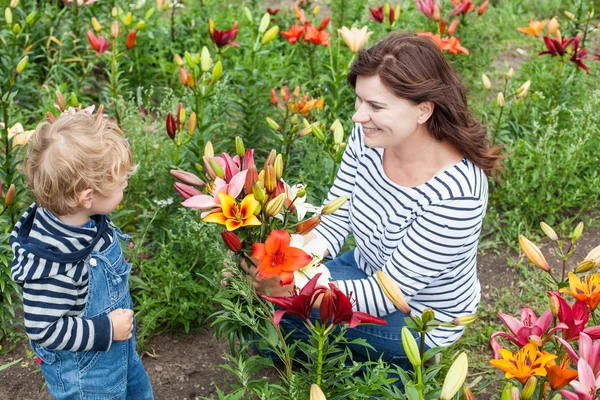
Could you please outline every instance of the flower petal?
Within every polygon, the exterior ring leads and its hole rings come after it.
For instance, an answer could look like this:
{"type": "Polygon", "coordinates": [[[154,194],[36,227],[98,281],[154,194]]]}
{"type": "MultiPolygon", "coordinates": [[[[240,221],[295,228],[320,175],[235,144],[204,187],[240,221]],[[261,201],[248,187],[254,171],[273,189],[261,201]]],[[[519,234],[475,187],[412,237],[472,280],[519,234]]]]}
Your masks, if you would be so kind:
{"type": "Polygon", "coordinates": [[[205,222],[210,222],[214,223],[223,224],[224,225],[228,219],[225,216],[222,212],[216,212],[218,213],[213,213],[207,216],[202,220],[205,222]]]}
{"type": "Polygon", "coordinates": [[[183,207],[192,208],[203,210],[216,207],[219,204],[216,204],[213,196],[206,195],[202,195],[194,196],[187,199],[182,203],[183,207]]]}
{"type": "Polygon", "coordinates": [[[220,201],[223,214],[228,218],[236,218],[236,208],[238,207],[237,203],[234,198],[227,194],[222,192],[221,191],[218,195],[220,201]]]}
{"type": "Polygon", "coordinates": [[[275,254],[275,252],[280,251],[285,251],[289,246],[290,240],[290,236],[288,232],[281,230],[273,230],[267,239],[265,243],[266,248],[266,252],[271,255],[275,254]]]}

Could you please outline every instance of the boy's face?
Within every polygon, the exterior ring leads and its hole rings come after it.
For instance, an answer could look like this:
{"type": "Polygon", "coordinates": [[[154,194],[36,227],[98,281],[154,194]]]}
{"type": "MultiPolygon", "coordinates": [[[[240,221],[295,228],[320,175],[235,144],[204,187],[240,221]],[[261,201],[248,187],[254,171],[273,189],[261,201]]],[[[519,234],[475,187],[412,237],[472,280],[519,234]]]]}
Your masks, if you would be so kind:
{"type": "Polygon", "coordinates": [[[89,210],[90,211],[90,215],[94,215],[98,214],[103,215],[107,215],[116,209],[121,202],[123,197],[123,193],[124,189],[128,186],[127,180],[124,180],[123,184],[114,190],[106,197],[99,194],[94,194],[92,200],[92,204],[89,210]]]}

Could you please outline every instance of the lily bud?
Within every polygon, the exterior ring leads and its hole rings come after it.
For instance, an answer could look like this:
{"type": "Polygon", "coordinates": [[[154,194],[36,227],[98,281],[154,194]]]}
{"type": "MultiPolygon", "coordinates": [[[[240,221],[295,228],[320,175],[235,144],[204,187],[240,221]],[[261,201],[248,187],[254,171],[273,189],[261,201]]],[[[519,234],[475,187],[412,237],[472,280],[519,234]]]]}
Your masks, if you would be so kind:
{"type": "Polygon", "coordinates": [[[279,26],[273,26],[267,30],[262,39],[261,42],[262,45],[266,44],[274,40],[278,35],[280,30],[279,26]]]}
{"type": "Polygon", "coordinates": [[[250,194],[253,193],[253,186],[258,180],[258,172],[256,166],[253,164],[247,168],[247,170],[244,187],[246,194],[250,194]]]}
{"type": "Polygon", "coordinates": [[[252,188],[252,193],[255,199],[261,204],[263,204],[267,199],[268,198],[266,194],[264,189],[260,187],[256,184],[254,184],[252,188]]]}
{"type": "Polygon", "coordinates": [[[287,102],[290,100],[290,94],[288,85],[284,85],[284,86],[281,90],[281,95],[284,101],[287,102]]]}
{"type": "Polygon", "coordinates": [[[334,144],[338,144],[342,142],[344,138],[344,129],[339,119],[336,119],[332,125],[330,129],[332,129],[333,135],[333,140],[334,144]]]}
{"type": "Polygon", "coordinates": [[[7,25],[12,25],[13,20],[13,16],[12,11],[8,6],[6,9],[5,7],[5,20],[7,25]]]}
{"type": "Polygon", "coordinates": [[[516,387],[512,387],[510,394],[510,399],[513,400],[521,400],[520,393],[519,389],[516,387]]]}
{"type": "Polygon", "coordinates": [[[298,86],[297,85],[291,95],[293,99],[297,99],[295,98],[299,97],[300,93],[300,87],[298,86]]]}
{"type": "Polygon", "coordinates": [[[316,16],[320,11],[320,6],[317,6],[313,11],[313,15],[316,16]]]}
{"type": "Polygon", "coordinates": [[[422,321],[424,325],[428,323],[429,322],[433,321],[435,317],[435,313],[434,312],[431,308],[427,307],[428,308],[425,308],[421,316],[422,321]]]}
{"type": "Polygon", "coordinates": [[[377,280],[383,291],[385,295],[394,305],[397,308],[406,315],[410,315],[411,309],[406,300],[398,284],[388,275],[382,271],[377,271],[376,276],[377,280]]]}
{"type": "Polygon", "coordinates": [[[470,388],[467,386],[463,386],[463,400],[476,400],[476,399],[470,388]]]}
{"type": "Polygon", "coordinates": [[[189,120],[188,130],[188,134],[191,136],[194,132],[196,128],[197,122],[197,118],[195,112],[191,112],[189,120]]]}
{"type": "Polygon", "coordinates": [[[478,13],[478,15],[480,15],[484,14],[487,9],[489,4],[489,0],[485,0],[479,7],[477,11],[478,13]]]}
{"type": "Polygon", "coordinates": [[[143,19],[136,24],[136,28],[134,28],[138,31],[143,31],[145,28],[145,22],[143,19]]]}
{"type": "Polygon", "coordinates": [[[119,24],[117,20],[115,19],[112,24],[111,29],[111,35],[113,38],[117,38],[119,35],[119,24]]]}
{"type": "Polygon", "coordinates": [[[223,240],[229,249],[235,253],[239,252],[242,248],[242,244],[240,239],[239,238],[235,233],[231,232],[226,229],[224,229],[221,233],[223,240]]]}
{"type": "Polygon", "coordinates": [[[274,162],[276,157],[276,150],[274,149],[272,149],[269,154],[265,162],[265,167],[268,165],[273,165],[274,162]]]}
{"type": "Polygon", "coordinates": [[[185,122],[186,112],[185,110],[180,103],[179,111],[177,121],[179,125],[178,128],[181,131],[185,122]]]}
{"type": "Polygon", "coordinates": [[[267,29],[270,23],[270,14],[267,12],[266,12],[261,19],[261,21],[259,25],[258,32],[259,34],[263,34],[267,29]]]}
{"type": "Polygon", "coordinates": [[[550,296],[549,303],[549,307],[553,316],[556,317],[558,316],[560,308],[560,305],[558,299],[555,297],[557,296],[550,296]]]}
{"type": "Polygon", "coordinates": [[[126,44],[126,48],[127,50],[131,50],[134,47],[136,38],[136,32],[133,28],[129,33],[127,37],[126,44]]]}
{"type": "Polygon", "coordinates": [[[116,18],[118,14],[118,11],[116,7],[112,7],[111,12],[111,16],[114,18],[116,18]]]}
{"type": "Polygon", "coordinates": [[[174,61],[179,68],[183,68],[184,67],[184,63],[183,60],[179,54],[175,54],[174,57],[174,61]]]}
{"type": "Polygon", "coordinates": [[[276,131],[280,131],[281,129],[280,125],[274,120],[272,118],[268,117],[266,117],[266,121],[269,126],[276,131]]]}
{"type": "Polygon", "coordinates": [[[552,35],[556,33],[556,32],[560,26],[560,25],[556,17],[553,17],[548,24],[547,29],[548,35],[552,35]]]}
{"type": "Polygon", "coordinates": [[[440,400],[448,400],[453,399],[455,394],[460,390],[466,378],[468,370],[468,359],[466,353],[462,352],[455,360],[448,371],[447,375],[446,375],[440,396],[440,400]]]}
{"type": "Polygon", "coordinates": [[[526,96],[528,92],[529,88],[531,84],[531,81],[527,80],[522,86],[517,89],[516,94],[516,98],[518,99],[526,96]]]}
{"type": "Polygon", "coordinates": [[[460,21],[458,20],[460,19],[454,19],[449,26],[448,31],[448,36],[453,36],[454,33],[460,21]]]}
{"type": "Polygon", "coordinates": [[[519,242],[521,249],[527,258],[533,263],[548,273],[550,271],[550,267],[546,260],[541,251],[537,246],[522,235],[519,235],[519,242]]]}
{"type": "Polygon", "coordinates": [[[489,78],[486,74],[482,74],[482,81],[485,88],[485,89],[489,90],[493,89],[492,88],[491,82],[489,78]]]}
{"type": "Polygon", "coordinates": [[[180,182],[175,182],[174,185],[175,188],[178,192],[184,199],[188,199],[188,198],[200,195],[202,195],[201,191],[193,187],[180,182]]]}
{"type": "Polygon", "coordinates": [[[276,178],[275,171],[273,165],[266,165],[265,167],[265,171],[264,184],[266,191],[270,194],[274,192],[276,188],[276,178]]]}
{"type": "Polygon", "coordinates": [[[56,91],[55,94],[56,99],[56,103],[60,111],[62,112],[66,110],[66,102],[64,98],[64,97],[60,91],[56,91]]]}
{"type": "Polygon", "coordinates": [[[204,152],[204,156],[207,157],[211,158],[214,157],[214,152],[213,147],[211,141],[207,141],[205,145],[204,152]]]}
{"type": "Polygon", "coordinates": [[[511,400],[511,392],[513,387],[512,383],[508,382],[507,382],[501,393],[501,400],[511,400]]]}
{"type": "Polygon", "coordinates": [[[558,241],[559,240],[558,236],[554,230],[547,224],[544,222],[540,222],[540,226],[542,230],[546,235],[549,238],[554,241],[558,241]]]}
{"type": "Polygon", "coordinates": [[[438,6],[436,5],[434,5],[433,10],[433,17],[434,21],[440,21],[440,10],[438,6]]]}
{"type": "Polygon", "coordinates": [[[184,52],[184,57],[189,67],[192,68],[197,64],[191,54],[187,51],[184,52]]]}
{"type": "Polygon", "coordinates": [[[223,71],[223,67],[221,61],[217,61],[217,62],[213,68],[211,79],[212,83],[215,84],[219,81],[222,75],[223,71]]]}
{"type": "Polygon", "coordinates": [[[535,345],[540,348],[543,346],[543,342],[540,336],[536,335],[530,335],[528,338],[529,343],[533,343],[535,345]]]}
{"type": "Polygon", "coordinates": [[[128,12],[125,17],[124,19],[124,23],[125,27],[128,27],[131,23],[132,19],[132,15],[131,12],[128,12]]]}
{"type": "Polygon", "coordinates": [[[225,172],[223,168],[218,164],[214,158],[210,158],[212,159],[209,159],[209,164],[212,169],[218,178],[224,179],[225,175],[225,172]]]}
{"type": "Polygon", "coordinates": [[[277,95],[275,89],[273,88],[271,88],[270,95],[270,100],[272,105],[276,107],[277,107],[278,103],[277,95]]]}
{"type": "Polygon", "coordinates": [[[310,394],[310,400],[327,400],[324,394],[320,388],[317,384],[313,384],[311,385],[310,394]]]}
{"type": "Polygon", "coordinates": [[[102,28],[101,29],[101,25],[98,20],[94,17],[92,17],[91,22],[94,30],[98,33],[100,33],[102,28]]]}
{"type": "Polygon", "coordinates": [[[407,327],[403,327],[401,333],[401,339],[404,350],[409,360],[415,369],[421,366],[422,362],[420,355],[419,348],[417,343],[414,337],[407,327]]]}
{"type": "Polygon", "coordinates": [[[21,32],[22,28],[21,28],[20,24],[16,23],[17,24],[14,24],[12,28],[12,32],[16,35],[17,35],[21,32]]]}
{"type": "Polygon", "coordinates": [[[51,113],[48,111],[47,110],[46,116],[48,123],[52,124],[53,123],[56,121],[56,117],[51,113]]]}
{"type": "Polygon", "coordinates": [[[505,80],[507,81],[511,78],[512,78],[514,74],[514,70],[512,67],[510,68],[509,69],[505,75],[505,80]]]}
{"type": "Polygon", "coordinates": [[[343,206],[349,198],[346,196],[341,196],[329,202],[325,205],[321,211],[322,215],[328,215],[333,213],[343,206]]]}
{"type": "Polygon", "coordinates": [[[241,138],[238,136],[235,137],[235,142],[236,152],[239,157],[243,157],[244,156],[246,151],[244,145],[242,138],[241,138]]]}
{"type": "Polygon", "coordinates": [[[501,92],[499,92],[497,96],[497,104],[500,108],[504,108],[505,107],[505,103],[504,94],[501,92]]]}
{"type": "Polygon", "coordinates": [[[25,20],[26,24],[28,24],[32,22],[36,15],[36,13],[37,12],[33,11],[32,12],[28,14],[25,20]]]}
{"type": "Polygon", "coordinates": [[[251,26],[253,23],[253,19],[252,14],[249,8],[248,7],[244,7],[244,14],[247,20],[250,24],[251,26]]]}
{"type": "Polygon", "coordinates": [[[571,239],[571,242],[574,244],[581,236],[583,232],[584,227],[584,223],[582,222],[580,222],[576,227],[573,233],[573,235],[571,239]]]}
{"type": "Polygon", "coordinates": [[[321,141],[324,141],[325,139],[324,133],[322,131],[317,125],[311,125],[311,128],[312,132],[315,136],[315,137],[321,141]]]}
{"type": "Polygon", "coordinates": [[[594,262],[594,263],[596,267],[599,263],[600,265],[600,246],[597,246],[589,252],[585,258],[587,260],[594,262]]]}
{"type": "Polygon", "coordinates": [[[593,269],[596,265],[597,264],[590,260],[584,260],[578,264],[575,270],[575,273],[584,273],[589,271],[593,269]]]}
{"type": "Polygon", "coordinates": [[[210,53],[207,47],[205,46],[204,45],[201,52],[200,63],[202,71],[205,72],[209,71],[212,65],[212,59],[210,55],[210,53]]]}
{"type": "Polygon", "coordinates": [[[217,176],[211,167],[210,162],[210,158],[206,156],[203,156],[203,159],[204,167],[208,176],[213,180],[214,180],[218,177],[217,176]]]}
{"type": "Polygon", "coordinates": [[[575,18],[574,14],[568,11],[564,11],[564,15],[570,20],[574,20],[575,18]]]}
{"type": "Polygon", "coordinates": [[[270,217],[273,217],[281,212],[282,209],[286,199],[286,193],[282,193],[268,202],[267,203],[264,209],[266,214],[270,217]]]}
{"type": "Polygon", "coordinates": [[[78,99],[75,93],[73,91],[70,96],[70,102],[71,106],[76,107],[79,105],[78,99]]]}
{"type": "Polygon", "coordinates": [[[170,111],[167,115],[166,122],[166,129],[169,137],[173,140],[174,140],[177,130],[175,120],[171,112],[170,111]]]}
{"type": "Polygon", "coordinates": [[[283,161],[282,154],[278,154],[273,165],[275,171],[276,181],[280,180],[283,174],[283,161]]]}
{"type": "Polygon", "coordinates": [[[318,226],[321,221],[321,217],[320,215],[316,215],[304,221],[297,225],[296,229],[296,233],[299,234],[303,235],[307,234],[313,230],[316,226],[318,226]]]}
{"type": "Polygon", "coordinates": [[[14,203],[15,199],[15,193],[16,189],[14,184],[11,184],[6,194],[4,202],[5,203],[5,207],[8,207],[14,203]]]}
{"type": "Polygon", "coordinates": [[[28,64],[29,58],[30,57],[26,56],[22,58],[17,65],[16,69],[16,73],[17,75],[21,74],[28,64]]]}
{"type": "Polygon", "coordinates": [[[14,9],[15,8],[18,6],[19,2],[19,0],[11,0],[10,4],[10,8],[14,9]]]}
{"type": "Polygon", "coordinates": [[[186,171],[178,170],[170,170],[170,174],[175,178],[186,184],[194,186],[203,186],[206,184],[199,177],[192,173],[186,171]]]}
{"type": "Polygon", "coordinates": [[[456,318],[450,322],[454,325],[459,326],[465,326],[469,325],[474,322],[477,318],[478,317],[474,314],[465,314],[456,318]]]}

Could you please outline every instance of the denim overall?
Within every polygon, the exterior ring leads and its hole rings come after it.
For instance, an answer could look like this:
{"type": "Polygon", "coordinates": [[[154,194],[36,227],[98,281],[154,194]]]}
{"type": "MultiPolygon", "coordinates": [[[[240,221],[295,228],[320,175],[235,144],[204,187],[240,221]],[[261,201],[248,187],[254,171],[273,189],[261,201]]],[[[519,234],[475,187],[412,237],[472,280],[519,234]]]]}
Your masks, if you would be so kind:
{"type": "MultiPolygon", "coordinates": [[[[32,341],[33,352],[41,359],[41,371],[47,383],[50,394],[58,400],[142,400],[153,399],[152,389],[148,376],[136,351],[135,326],[132,339],[122,341],[113,341],[109,351],[92,351],[77,352],[49,350],[32,341]]],[[[119,239],[129,242],[130,238],[113,225],[113,241],[108,248],[100,252],[93,250],[85,261],[88,267],[89,279],[88,296],[82,318],[88,319],[107,315],[117,308],[134,309],[129,291],[128,275],[132,266],[125,261],[119,239]]]]}

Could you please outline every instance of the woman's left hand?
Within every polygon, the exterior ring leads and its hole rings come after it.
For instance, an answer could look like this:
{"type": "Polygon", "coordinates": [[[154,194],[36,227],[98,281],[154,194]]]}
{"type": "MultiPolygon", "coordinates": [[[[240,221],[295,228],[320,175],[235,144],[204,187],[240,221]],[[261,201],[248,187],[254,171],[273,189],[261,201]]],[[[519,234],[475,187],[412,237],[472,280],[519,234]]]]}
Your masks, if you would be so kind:
{"type": "Polygon", "coordinates": [[[272,278],[262,278],[258,276],[258,269],[253,265],[249,266],[244,257],[240,257],[240,267],[248,273],[248,279],[251,281],[256,292],[259,296],[266,295],[273,297],[290,296],[290,294],[294,288],[294,283],[282,286],[280,284],[280,278],[276,276],[272,278]]]}

